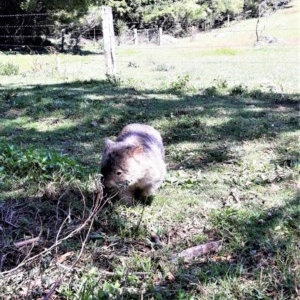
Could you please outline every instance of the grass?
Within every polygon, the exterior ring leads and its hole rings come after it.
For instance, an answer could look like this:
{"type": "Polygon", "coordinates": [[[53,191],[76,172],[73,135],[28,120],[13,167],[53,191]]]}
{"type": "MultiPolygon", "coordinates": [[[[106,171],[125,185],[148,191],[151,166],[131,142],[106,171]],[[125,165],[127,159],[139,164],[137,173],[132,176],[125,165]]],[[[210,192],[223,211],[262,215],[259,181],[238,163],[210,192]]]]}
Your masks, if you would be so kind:
{"type": "MultiPolygon", "coordinates": [[[[289,54],[296,55],[297,47],[268,46],[258,49],[250,47],[242,49],[222,45],[217,49],[163,48],[158,52],[163,59],[179,53],[181,61],[163,64],[148,48],[118,49],[119,61],[123,52],[129,56],[116,80],[105,78],[103,56],[45,55],[15,55],[12,63],[18,67],[18,74],[2,75],[0,89],[0,213],[1,218],[0,245],[0,299],[35,299],[50,296],[55,299],[297,299],[299,292],[299,240],[300,209],[299,186],[299,89],[296,63],[289,69],[281,60],[289,54]],[[151,206],[138,205],[130,208],[108,202],[105,207],[97,206],[99,187],[99,165],[104,137],[114,137],[122,127],[131,122],[141,122],[153,125],[162,133],[165,142],[168,173],[163,186],[156,196],[151,206]],[[170,261],[170,256],[190,247],[222,239],[222,248],[219,252],[197,257],[191,261],[170,261]],[[21,246],[17,243],[25,240],[29,243],[21,246]],[[195,59],[204,64],[194,66],[195,59]],[[245,62],[255,60],[260,63],[250,64],[245,62]],[[37,243],[27,241],[39,237],[37,243]]],[[[12,55],[0,55],[3,65],[12,59],[12,55]]]]}

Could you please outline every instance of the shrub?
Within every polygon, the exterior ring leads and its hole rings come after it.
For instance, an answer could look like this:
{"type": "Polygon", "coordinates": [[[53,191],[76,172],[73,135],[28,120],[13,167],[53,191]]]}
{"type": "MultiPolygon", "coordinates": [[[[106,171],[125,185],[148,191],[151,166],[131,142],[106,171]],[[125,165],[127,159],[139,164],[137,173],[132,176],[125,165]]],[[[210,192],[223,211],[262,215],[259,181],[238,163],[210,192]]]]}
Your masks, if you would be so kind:
{"type": "Polygon", "coordinates": [[[247,93],[247,87],[242,84],[238,84],[240,85],[237,85],[231,88],[230,94],[233,96],[235,96],[242,95],[247,93]]]}
{"type": "Polygon", "coordinates": [[[180,76],[179,75],[175,81],[171,82],[171,89],[176,92],[182,92],[193,91],[196,89],[190,84],[191,79],[189,74],[185,74],[185,75],[180,76]]]}
{"type": "Polygon", "coordinates": [[[204,94],[207,96],[220,96],[224,95],[228,93],[228,83],[226,80],[219,78],[215,79],[213,81],[214,84],[210,87],[209,87],[204,90],[204,94]]]}
{"type": "Polygon", "coordinates": [[[78,165],[76,161],[64,155],[51,151],[47,151],[39,149],[22,149],[12,145],[5,145],[0,145],[0,171],[3,176],[14,176],[20,178],[25,178],[38,181],[51,179],[56,176],[63,176],[66,178],[78,177],[80,178],[84,176],[83,168],[78,165]]]}
{"type": "Polygon", "coordinates": [[[19,66],[15,65],[11,63],[4,63],[6,64],[0,63],[0,75],[3,76],[18,75],[19,73],[19,66]]]}

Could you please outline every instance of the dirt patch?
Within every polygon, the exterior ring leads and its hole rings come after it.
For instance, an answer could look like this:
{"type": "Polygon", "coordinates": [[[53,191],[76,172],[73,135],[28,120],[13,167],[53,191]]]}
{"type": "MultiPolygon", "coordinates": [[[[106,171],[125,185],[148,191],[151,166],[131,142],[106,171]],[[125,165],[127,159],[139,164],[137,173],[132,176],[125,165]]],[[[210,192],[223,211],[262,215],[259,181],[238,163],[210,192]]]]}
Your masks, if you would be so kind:
{"type": "Polygon", "coordinates": [[[11,118],[12,117],[19,117],[23,115],[24,115],[25,111],[25,109],[19,109],[11,108],[13,109],[9,109],[5,114],[5,117],[11,118]]]}

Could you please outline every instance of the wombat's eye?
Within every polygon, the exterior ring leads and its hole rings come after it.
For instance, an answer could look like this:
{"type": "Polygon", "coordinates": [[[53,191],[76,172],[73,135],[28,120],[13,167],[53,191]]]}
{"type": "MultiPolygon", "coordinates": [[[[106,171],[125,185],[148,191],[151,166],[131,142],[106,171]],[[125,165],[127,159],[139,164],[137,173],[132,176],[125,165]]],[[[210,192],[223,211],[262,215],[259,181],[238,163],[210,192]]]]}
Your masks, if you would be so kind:
{"type": "Polygon", "coordinates": [[[116,173],[116,175],[120,176],[121,174],[122,176],[122,171],[118,170],[116,173]]]}

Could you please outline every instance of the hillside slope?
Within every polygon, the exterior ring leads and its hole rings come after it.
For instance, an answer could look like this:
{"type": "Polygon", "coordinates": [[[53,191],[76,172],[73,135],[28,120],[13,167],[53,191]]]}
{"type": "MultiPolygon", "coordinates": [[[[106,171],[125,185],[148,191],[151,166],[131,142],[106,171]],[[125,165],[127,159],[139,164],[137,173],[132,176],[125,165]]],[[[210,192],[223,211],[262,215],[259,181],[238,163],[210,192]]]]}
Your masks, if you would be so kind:
{"type": "MultiPolygon", "coordinates": [[[[292,0],[286,7],[267,17],[262,18],[259,23],[259,32],[270,40],[285,46],[299,46],[300,38],[300,1],[296,0],[292,0]]],[[[193,39],[186,39],[186,42],[194,41],[192,42],[201,44],[202,47],[213,47],[217,46],[224,47],[228,47],[253,46],[256,42],[256,31],[257,19],[249,19],[237,22],[235,21],[230,23],[229,27],[218,29],[205,33],[200,33],[193,37],[193,39]]]]}

